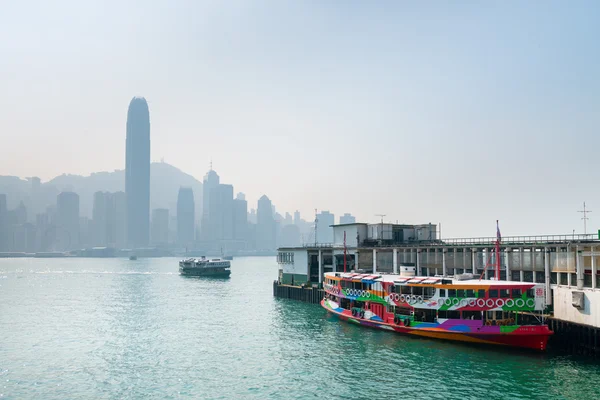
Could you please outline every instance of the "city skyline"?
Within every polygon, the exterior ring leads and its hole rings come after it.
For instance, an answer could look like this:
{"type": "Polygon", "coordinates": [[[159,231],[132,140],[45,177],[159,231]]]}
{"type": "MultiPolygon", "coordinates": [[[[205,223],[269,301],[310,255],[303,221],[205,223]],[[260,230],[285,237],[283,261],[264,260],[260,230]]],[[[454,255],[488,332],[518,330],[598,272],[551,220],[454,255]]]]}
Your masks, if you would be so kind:
{"type": "MultiPolygon", "coordinates": [[[[305,217],[324,209],[339,215],[350,210],[359,221],[374,222],[381,213],[390,221],[442,223],[445,237],[494,235],[495,220],[500,220],[506,235],[564,233],[584,230],[577,211],[585,200],[593,210],[600,191],[582,171],[595,171],[600,83],[596,71],[599,64],[596,39],[600,33],[596,21],[600,5],[587,1],[585,7],[572,7],[561,2],[496,4],[453,4],[432,8],[419,4],[386,3],[381,7],[311,2],[231,4],[195,2],[163,7],[153,2],[104,5],[70,2],[31,8],[19,3],[9,4],[0,17],[0,33],[16,39],[0,44],[8,62],[0,65],[0,72],[12,78],[4,81],[0,115],[0,130],[11,136],[12,149],[0,161],[0,174],[49,178],[65,172],[83,175],[123,168],[125,108],[132,94],[148,97],[153,115],[151,160],[165,160],[200,179],[212,157],[222,177],[243,190],[252,205],[265,193],[280,210],[300,210],[305,217]],[[142,7],[147,18],[132,22],[128,17],[142,7]]],[[[590,214],[589,229],[595,227],[595,214],[590,214]]]]}

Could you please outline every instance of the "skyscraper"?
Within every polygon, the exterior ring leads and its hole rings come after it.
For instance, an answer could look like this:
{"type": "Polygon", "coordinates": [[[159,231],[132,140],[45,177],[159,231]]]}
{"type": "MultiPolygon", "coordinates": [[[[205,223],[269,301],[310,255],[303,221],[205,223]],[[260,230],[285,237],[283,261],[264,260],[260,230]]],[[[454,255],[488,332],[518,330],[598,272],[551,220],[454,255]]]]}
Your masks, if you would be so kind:
{"type": "Polygon", "coordinates": [[[356,221],[355,217],[348,213],[346,213],[342,216],[340,216],[339,221],[340,224],[348,224],[355,223],[356,221]]]}
{"type": "Polygon", "coordinates": [[[273,217],[273,212],[272,203],[266,195],[263,195],[258,201],[256,235],[256,247],[260,250],[274,250],[276,245],[275,240],[275,232],[276,230],[275,221],[273,217]]]}
{"type": "Polygon", "coordinates": [[[317,239],[318,243],[333,243],[333,229],[331,226],[335,224],[335,220],[334,215],[328,211],[323,211],[317,215],[317,239]]]}
{"type": "Polygon", "coordinates": [[[201,220],[202,236],[202,240],[206,241],[210,241],[214,238],[214,234],[211,230],[210,221],[210,195],[211,191],[219,185],[220,179],[217,173],[211,168],[205,176],[203,182],[202,216],[201,220]]]}
{"type": "Polygon", "coordinates": [[[248,229],[247,202],[243,193],[238,193],[237,197],[233,201],[233,222],[234,238],[238,244],[238,247],[245,248],[245,243],[248,238],[248,229]]]}
{"type": "Polygon", "coordinates": [[[144,98],[135,97],[131,101],[128,110],[126,132],[126,176],[125,183],[126,187],[127,235],[127,244],[133,248],[147,246],[149,241],[150,173],[150,126],[148,104],[144,98]]]}
{"type": "Polygon", "coordinates": [[[195,206],[193,192],[191,188],[182,188],[179,189],[177,204],[177,220],[178,244],[185,247],[189,247],[193,244],[195,236],[195,206]]]}

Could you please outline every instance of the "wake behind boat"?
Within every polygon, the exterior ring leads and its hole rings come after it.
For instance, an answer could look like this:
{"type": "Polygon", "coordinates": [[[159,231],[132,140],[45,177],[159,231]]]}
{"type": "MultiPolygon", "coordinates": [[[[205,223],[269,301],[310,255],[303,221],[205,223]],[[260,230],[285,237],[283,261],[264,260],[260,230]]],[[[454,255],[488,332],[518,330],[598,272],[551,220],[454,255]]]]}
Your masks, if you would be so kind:
{"type": "Polygon", "coordinates": [[[230,261],[219,258],[212,259],[208,259],[204,256],[199,259],[191,258],[179,261],[179,270],[181,275],[195,276],[230,277],[230,261]]]}

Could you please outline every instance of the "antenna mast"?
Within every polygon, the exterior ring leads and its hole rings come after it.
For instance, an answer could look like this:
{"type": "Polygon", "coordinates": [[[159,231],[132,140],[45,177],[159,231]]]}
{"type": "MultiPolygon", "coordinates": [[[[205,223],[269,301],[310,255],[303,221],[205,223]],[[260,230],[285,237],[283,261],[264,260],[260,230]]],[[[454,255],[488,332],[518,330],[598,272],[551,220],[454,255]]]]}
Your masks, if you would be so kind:
{"type": "Polygon", "coordinates": [[[583,213],[583,217],[581,218],[584,222],[584,234],[587,234],[587,225],[586,223],[589,218],[587,216],[588,213],[592,212],[591,210],[587,210],[585,200],[583,203],[583,210],[577,212],[582,213],[583,213]]]}

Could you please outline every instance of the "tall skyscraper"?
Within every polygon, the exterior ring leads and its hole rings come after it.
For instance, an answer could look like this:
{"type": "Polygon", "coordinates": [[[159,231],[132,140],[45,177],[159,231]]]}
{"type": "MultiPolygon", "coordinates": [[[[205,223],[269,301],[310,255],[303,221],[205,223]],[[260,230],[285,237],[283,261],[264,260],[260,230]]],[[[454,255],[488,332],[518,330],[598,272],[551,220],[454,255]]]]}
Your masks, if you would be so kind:
{"type": "Polygon", "coordinates": [[[348,224],[355,223],[356,221],[355,217],[348,213],[346,213],[342,216],[340,216],[339,221],[340,224],[348,224]]]}
{"type": "Polygon", "coordinates": [[[215,243],[214,248],[219,250],[223,245],[222,241],[229,241],[233,239],[233,185],[220,184],[211,189],[209,197],[209,236],[215,243]]]}
{"type": "Polygon", "coordinates": [[[169,209],[154,209],[152,213],[152,228],[151,232],[152,240],[151,240],[153,245],[161,245],[163,246],[169,243],[169,209]]]}
{"type": "Polygon", "coordinates": [[[182,188],[179,189],[177,204],[177,220],[178,244],[185,247],[189,247],[194,244],[195,232],[195,206],[193,192],[191,188],[182,188]]]}
{"type": "Polygon", "coordinates": [[[201,220],[202,240],[206,241],[210,241],[214,237],[214,233],[211,232],[210,215],[210,195],[211,191],[219,185],[220,179],[217,173],[211,168],[205,176],[203,180],[202,216],[201,220]]]}
{"type": "Polygon", "coordinates": [[[131,101],[128,109],[126,133],[126,177],[125,182],[126,186],[127,222],[127,242],[130,247],[134,248],[147,246],[149,241],[150,195],[150,126],[148,104],[144,98],[134,97],[131,101]]]}
{"type": "Polygon", "coordinates": [[[57,233],[56,232],[58,249],[63,251],[77,249],[79,245],[79,195],[73,192],[61,192],[57,197],[57,221],[56,225],[57,233]]]}
{"type": "Polygon", "coordinates": [[[276,228],[273,213],[272,203],[266,195],[263,195],[258,201],[256,232],[256,248],[260,250],[274,250],[276,245],[275,240],[276,228]]]}
{"type": "Polygon", "coordinates": [[[247,202],[243,193],[239,193],[233,201],[233,231],[234,239],[238,242],[238,246],[242,244],[241,248],[245,248],[245,243],[248,238],[248,223],[247,202]]]}

